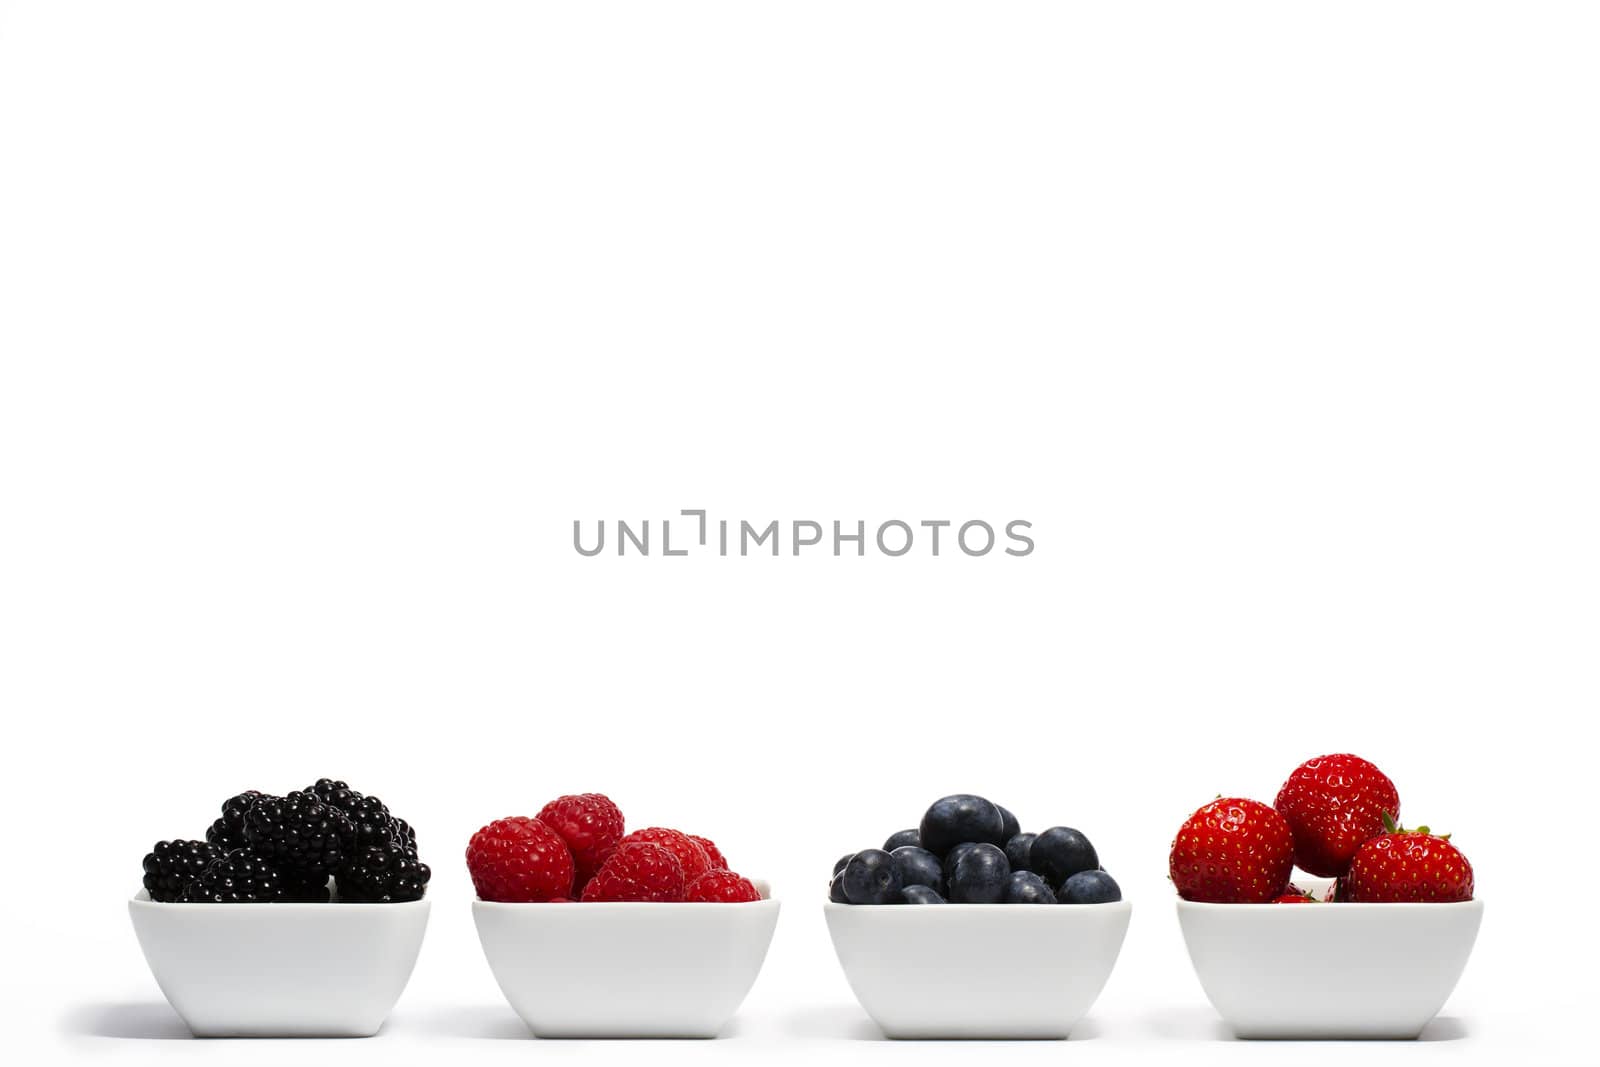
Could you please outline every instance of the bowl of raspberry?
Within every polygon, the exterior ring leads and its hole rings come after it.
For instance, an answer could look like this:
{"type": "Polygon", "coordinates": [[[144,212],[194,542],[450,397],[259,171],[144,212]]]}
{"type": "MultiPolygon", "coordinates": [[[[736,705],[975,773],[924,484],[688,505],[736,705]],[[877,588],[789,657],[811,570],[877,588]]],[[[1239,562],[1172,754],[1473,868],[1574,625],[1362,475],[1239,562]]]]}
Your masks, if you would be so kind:
{"type": "Polygon", "coordinates": [[[759,976],[777,922],[779,905],[766,885],[732,871],[712,840],[659,826],[626,832],[621,811],[603,794],[579,794],[554,799],[534,817],[511,817],[490,822],[473,836],[465,858],[477,892],[472,912],[486,960],[510,1006],[538,1038],[714,1038],[726,1026],[759,976]]]}
{"type": "Polygon", "coordinates": [[[415,832],[376,798],[355,792],[342,782],[322,778],[313,787],[279,796],[249,790],[228,800],[203,838],[159,841],[144,860],[143,890],[128,903],[136,936],[158,986],[196,1037],[362,1037],[376,1035],[409,981],[427,925],[429,869],[417,857],[415,832]]]}
{"type": "Polygon", "coordinates": [[[917,827],[895,832],[882,845],[842,856],[834,867],[824,914],[841,968],[862,1007],[890,1038],[1065,1039],[1096,1000],[1116,965],[1132,911],[1086,835],[1071,827],[1053,826],[1037,834],[1024,832],[1012,812],[978,795],[958,794],[935,801],[917,827]]]}
{"type": "Polygon", "coordinates": [[[1424,827],[1409,831],[1398,824],[1400,800],[1393,782],[1373,764],[1349,753],[1309,759],[1290,775],[1271,806],[1245,797],[1219,798],[1199,808],[1180,828],[1169,853],[1169,872],[1179,894],[1178,919],[1195,972],[1208,999],[1237,1037],[1275,1039],[1415,1039],[1445,1005],[1466,967],[1483,917],[1472,866],[1455,842],[1424,827]]]}

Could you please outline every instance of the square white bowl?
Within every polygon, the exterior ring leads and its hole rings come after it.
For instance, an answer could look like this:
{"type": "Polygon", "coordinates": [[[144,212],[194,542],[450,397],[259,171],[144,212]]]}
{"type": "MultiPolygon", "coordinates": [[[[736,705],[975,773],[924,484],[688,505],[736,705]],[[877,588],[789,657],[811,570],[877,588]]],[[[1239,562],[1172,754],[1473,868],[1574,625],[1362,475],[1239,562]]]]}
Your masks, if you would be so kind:
{"type": "Polygon", "coordinates": [[[759,882],[763,900],[745,903],[499,903],[474,900],[473,915],[485,956],[506,999],[535,1035],[542,1038],[714,1038],[736,1011],[757,978],[770,944],[781,906],[759,882]]]}
{"type": "Polygon", "coordinates": [[[142,891],[129,904],[134,929],[150,969],[166,998],[196,1037],[364,1037],[376,1034],[407,984],[420,949],[429,913],[428,900],[399,903],[155,903],[142,891]]]}
{"type": "MultiPolygon", "coordinates": [[[[1467,963],[1481,922],[1483,902],[1392,904],[1218,904],[1177,901],[1179,920],[1194,969],[1209,1000],[1238,1037],[1269,1039],[1414,1039],[1446,1003],[1467,963]]],[[[1296,884],[1321,897],[1328,881],[1296,878],[1296,884]]]]}
{"type": "Polygon", "coordinates": [[[1064,1039],[1097,999],[1119,955],[1131,914],[1130,901],[1077,905],[823,905],[833,945],[847,979],[861,1005],[890,1039],[1064,1039]]]}

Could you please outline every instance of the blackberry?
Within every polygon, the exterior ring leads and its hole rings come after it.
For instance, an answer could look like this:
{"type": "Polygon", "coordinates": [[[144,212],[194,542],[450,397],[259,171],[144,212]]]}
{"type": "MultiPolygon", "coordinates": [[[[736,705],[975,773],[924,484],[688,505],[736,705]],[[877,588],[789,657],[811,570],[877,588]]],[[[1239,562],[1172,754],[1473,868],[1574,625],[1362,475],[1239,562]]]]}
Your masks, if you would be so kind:
{"type": "Polygon", "coordinates": [[[302,903],[328,903],[331,898],[329,879],[325,873],[309,874],[298,873],[284,874],[280,873],[284,891],[282,899],[287,902],[302,903]]]}
{"type": "Polygon", "coordinates": [[[260,903],[281,901],[284,896],[283,878],[266,859],[248,849],[238,849],[212,860],[200,876],[188,885],[183,900],[190,903],[260,903]]]}
{"type": "Polygon", "coordinates": [[[412,859],[416,858],[415,833],[405,821],[394,816],[380,798],[355,791],[345,781],[322,778],[303,791],[315,795],[320,801],[340,811],[352,823],[353,833],[346,845],[346,852],[351,854],[368,847],[383,847],[393,838],[409,848],[412,859]]]}
{"type": "Polygon", "coordinates": [[[143,884],[152,900],[163,902],[177,902],[182,900],[189,885],[198,879],[212,861],[220,857],[224,852],[211,843],[195,840],[159,841],[143,859],[143,884]]]}
{"type": "Polygon", "coordinates": [[[345,847],[355,836],[354,827],[341,811],[320,801],[313,792],[293,792],[284,797],[259,797],[245,815],[245,835],[251,849],[284,872],[308,876],[332,873],[346,857],[345,847]]]}
{"type": "Polygon", "coordinates": [[[338,871],[336,878],[340,900],[368,902],[395,902],[420,900],[431,877],[431,870],[426,864],[420,863],[400,839],[392,839],[384,843],[359,849],[338,871]]]}
{"type": "Polygon", "coordinates": [[[221,816],[213,822],[206,834],[206,840],[224,852],[246,847],[244,820],[249,807],[263,794],[255,790],[248,790],[225,801],[221,808],[221,816]]]}

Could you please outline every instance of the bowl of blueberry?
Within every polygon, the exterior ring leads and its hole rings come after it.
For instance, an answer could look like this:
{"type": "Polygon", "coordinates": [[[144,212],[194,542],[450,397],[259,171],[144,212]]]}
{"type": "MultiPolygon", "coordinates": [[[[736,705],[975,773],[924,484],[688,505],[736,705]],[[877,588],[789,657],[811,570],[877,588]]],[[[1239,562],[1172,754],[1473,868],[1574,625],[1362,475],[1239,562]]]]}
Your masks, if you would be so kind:
{"type": "Polygon", "coordinates": [[[1089,1009],[1113,970],[1132,912],[1088,837],[1075,828],[1054,825],[1037,833],[1024,832],[1013,813],[981,796],[960,793],[934,801],[915,828],[895,832],[879,847],[845,855],[835,865],[824,913],[839,962],[858,1001],[890,1038],[1064,1039],[1089,1009]]]}
{"type": "Polygon", "coordinates": [[[279,796],[249,790],[229,799],[203,837],[159,841],[143,860],[143,888],[128,904],[137,938],[158,986],[196,1037],[362,1037],[377,1033],[409,980],[425,932],[429,907],[425,894],[431,871],[418,857],[415,831],[376,797],[363,795],[342,782],[323,778],[308,788],[279,796]]]}

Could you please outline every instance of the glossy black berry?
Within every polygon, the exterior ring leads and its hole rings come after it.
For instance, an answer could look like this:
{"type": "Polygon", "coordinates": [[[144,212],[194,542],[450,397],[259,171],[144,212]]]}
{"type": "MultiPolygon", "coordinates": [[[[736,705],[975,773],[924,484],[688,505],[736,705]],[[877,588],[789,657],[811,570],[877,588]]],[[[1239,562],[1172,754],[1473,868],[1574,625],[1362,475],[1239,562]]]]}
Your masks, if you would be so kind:
{"type": "Polygon", "coordinates": [[[915,845],[903,845],[890,852],[899,873],[902,886],[920,885],[935,889],[940,888],[944,880],[944,872],[940,860],[930,852],[915,845]]]}
{"type": "Polygon", "coordinates": [[[280,873],[283,889],[283,900],[287,902],[304,903],[328,903],[331,898],[330,878],[323,872],[308,874],[300,872],[280,873]]]}
{"type": "Polygon", "coordinates": [[[246,813],[251,806],[262,794],[255,790],[249,790],[225,800],[221,808],[221,814],[206,832],[206,840],[224,852],[246,847],[244,822],[246,813]]]}
{"type": "Polygon", "coordinates": [[[957,845],[965,842],[986,843],[1003,846],[1006,840],[1003,831],[1004,822],[999,807],[982,797],[961,794],[944,797],[934,803],[924,815],[919,828],[921,846],[941,857],[957,845]]]}
{"type": "Polygon", "coordinates": [[[415,859],[400,840],[392,839],[385,843],[361,848],[337,870],[336,883],[340,900],[362,902],[393,902],[421,900],[431,875],[429,867],[415,859]]]}
{"type": "Polygon", "coordinates": [[[1020,824],[1018,818],[1010,811],[1003,806],[997,805],[1002,817],[1002,834],[1004,841],[1008,842],[1013,837],[1020,833],[1020,824]]]}
{"type": "Polygon", "coordinates": [[[1003,903],[1012,904],[1054,904],[1058,901],[1052,890],[1038,874],[1028,871],[1016,871],[1011,874],[1008,881],[1003,903]]]}
{"type": "Polygon", "coordinates": [[[186,890],[184,900],[190,903],[269,903],[283,901],[284,891],[281,876],[267,860],[248,849],[239,849],[213,860],[202,874],[186,890]]]}
{"type": "Polygon", "coordinates": [[[380,798],[355,791],[345,781],[322,778],[302,792],[311,793],[323,803],[338,810],[350,823],[352,831],[344,850],[351,853],[369,847],[384,847],[391,841],[399,841],[409,849],[412,859],[416,858],[415,835],[408,824],[394,816],[380,798]]]}
{"type": "Polygon", "coordinates": [[[951,903],[988,904],[1004,902],[1011,873],[1004,852],[998,847],[989,843],[980,843],[962,853],[955,865],[949,881],[949,899],[951,903]]]}
{"type": "Polygon", "coordinates": [[[1031,858],[1031,844],[1037,835],[1030,833],[1018,833],[1009,839],[1005,847],[1006,854],[1013,871],[1032,869],[1031,858]]]}
{"type": "Polygon", "coordinates": [[[1120,888],[1110,874],[1100,870],[1091,870],[1077,873],[1068,878],[1058,894],[1059,902],[1070,904],[1093,904],[1121,901],[1120,888]]]}
{"type": "Polygon", "coordinates": [[[833,869],[833,874],[837,875],[844,870],[845,867],[856,854],[852,852],[841,856],[836,862],[833,869]]]}
{"type": "Polygon", "coordinates": [[[209,842],[181,839],[157,842],[143,861],[143,884],[151,900],[163,902],[180,902],[189,885],[196,881],[209,865],[224,852],[209,842]]]}
{"type": "Polygon", "coordinates": [[[259,797],[245,815],[245,833],[250,849],[285,871],[299,872],[307,875],[332,873],[345,858],[345,850],[355,836],[352,824],[339,810],[319,801],[313,793],[295,792],[285,797],[259,797]]]}
{"type": "Polygon", "coordinates": [[[850,903],[844,893],[842,873],[836,873],[830,881],[829,894],[829,902],[844,904],[850,903]]]}
{"type": "Polygon", "coordinates": [[[843,889],[850,904],[860,905],[888,904],[898,902],[901,885],[899,870],[890,854],[881,850],[869,849],[856,854],[842,871],[843,889]]]}
{"type": "Polygon", "coordinates": [[[921,885],[910,885],[902,888],[901,895],[903,903],[920,905],[935,904],[943,904],[947,901],[936,891],[929,887],[921,885]]]}
{"type": "Polygon", "coordinates": [[[1098,869],[1100,865],[1096,851],[1086,836],[1074,829],[1063,827],[1053,827],[1040,833],[1032,843],[1030,850],[1030,868],[1045,878],[1050,885],[1059,887],[1071,876],[1081,871],[1098,869]]]}
{"type": "Polygon", "coordinates": [[[891,852],[898,848],[905,846],[920,846],[920,832],[914,828],[895,832],[887,838],[883,846],[883,850],[891,852]]]}

